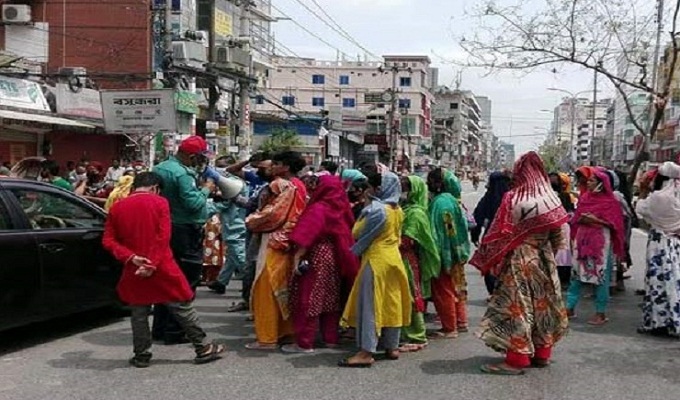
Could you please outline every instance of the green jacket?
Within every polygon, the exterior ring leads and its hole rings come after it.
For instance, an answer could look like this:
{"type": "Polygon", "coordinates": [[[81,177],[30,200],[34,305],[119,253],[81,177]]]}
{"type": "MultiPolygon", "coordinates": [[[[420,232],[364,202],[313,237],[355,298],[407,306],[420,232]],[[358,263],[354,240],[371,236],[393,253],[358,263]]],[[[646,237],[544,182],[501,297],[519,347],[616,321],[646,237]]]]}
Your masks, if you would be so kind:
{"type": "Polygon", "coordinates": [[[163,188],[160,194],[169,201],[172,223],[175,224],[204,224],[208,218],[207,202],[210,191],[205,188],[199,188],[197,184],[198,180],[197,173],[192,169],[185,166],[174,156],[170,156],[167,160],[160,163],[152,170],[161,176],[163,183],[163,188]]]}
{"type": "Polygon", "coordinates": [[[56,186],[69,191],[73,191],[73,187],[72,186],[69,182],[64,179],[60,177],[55,177],[57,178],[53,179],[51,183],[55,186],[56,186]]]}

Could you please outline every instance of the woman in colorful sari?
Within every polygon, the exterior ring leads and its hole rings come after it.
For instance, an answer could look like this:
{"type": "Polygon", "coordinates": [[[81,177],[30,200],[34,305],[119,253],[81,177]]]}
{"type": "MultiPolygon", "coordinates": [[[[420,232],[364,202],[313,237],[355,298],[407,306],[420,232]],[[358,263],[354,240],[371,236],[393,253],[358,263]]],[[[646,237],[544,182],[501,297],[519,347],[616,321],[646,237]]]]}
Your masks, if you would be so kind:
{"type": "Polygon", "coordinates": [[[246,218],[246,226],[252,233],[261,233],[261,242],[257,256],[255,278],[252,289],[251,300],[257,341],[246,345],[247,350],[273,350],[277,348],[278,341],[293,333],[289,307],[289,281],[294,268],[289,236],[306,204],[306,192],[299,189],[299,185],[291,180],[305,165],[304,160],[296,152],[284,152],[275,155],[272,159],[271,173],[274,179],[269,185],[267,195],[261,199],[263,207],[246,218]]]}
{"type": "Polygon", "coordinates": [[[345,326],[355,327],[358,346],[360,350],[354,355],[340,361],[338,365],[342,367],[371,367],[375,360],[374,355],[380,341],[385,349],[385,358],[393,360],[399,359],[399,340],[401,328],[411,324],[412,301],[406,269],[399,253],[399,246],[404,215],[398,204],[401,192],[399,179],[393,172],[385,172],[382,176],[379,172],[366,173],[370,187],[367,193],[371,200],[354,227],[353,235],[356,240],[351,252],[361,257],[361,267],[344,311],[341,323],[345,326]]]}
{"type": "Polygon", "coordinates": [[[579,197],[587,192],[587,181],[592,177],[594,169],[593,167],[585,166],[580,166],[575,172],[577,186],[579,193],[579,197]]]}
{"type": "MultiPolygon", "coordinates": [[[[485,234],[492,222],[500,206],[503,196],[510,188],[510,179],[508,175],[501,172],[493,172],[489,177],[488,184],[486,192],[477,205],[473,214],[477,226],[471,230],[471,241],[478,247],[483,228],[485,234]]],[[[496,280],[490,273],[484,276],[485,285],[489,295],[491,295],[494,289],[496,280]]]]}
{"type": "Polygon", "coordinates": [[[569,218],[556,194],[552,189],[541,159],[535,152],[528,152],[515,163],[513,187],[504,197],[497,215],[470,263],[476,267],[484,274],[493,273],[498,277],[499,283],[495,289],[481,323],[481,329],[478,335],[489,347],[505,354],[505,362],[498,364],[483,365],[481,369],[486,373],[501,375],[520,375],[527,366],[544,367],[549,365],[553,346],[564,336],[568,327],[568,320],[564,308],[553,254],[564,245],[561,227],[569,218]]]}
{"type": "Polygon", "coordinates": [[[437,339],[452,339],[457,337],[459,332],[465,332],[468,328],[467,314],[466,310],[467,290],[464,268],[469,258],[470,252],[470,244],[467,220],[460,204],[456,197],[460,197],[460,184],[452,172],[438,168],[429,173],[427,179],[428,188],[434,196],[429,207],[429,217],[432,228],[433,235],[440,259],[440,275],[432,281],[432,299],[443,328],[432,333],[430,338],[437,339]]]}
{"type": "Polygon", "coordinates": [[[636,211],[651,227],[648,237],[647,252],[647,267],[645,277],[645,295],[643,299],[643,320],[638,332],[643,333],[659,334],[680,337],[680,166],[672,162],[666,162],[660,166],[654,181],[653,192],[647,197],[638,201],[636,211]]]}
{"type": "Polygon", "coordinates": [[[342,309],[341,288],[343,281],[353,281],[359,267],[358,259],[350,250],[354,242],[351,231],[354,220],[342,183],[338,177],[327,174],[323,176],[313,176],[306,180],[311,197],[290,236],[290,240],[297,248],[295,259],[296,268],[291,285],[291,309],[297,344],[284,345],[281,350],[288,353],[308,353],[313,352],[316,334],[320,327],[322,339],[327,347],[337,346],[339,341],[338,328],[342,309]]]}
{"type": "Polygon", "coordinates": [[[581,296],[581,289],[584,283],[595,285],[595,302],[596,314],[586,323],[598,326],[607,323],[606,309],[609,298],[609,288],[615,256],[619,260],[625,258],[623,212],[620,204],[613,193],[608,174],[602,170],[594,168],[590,177],[587,181],[587,190],[579,199],[579,203],[571,223],[571,232],[574,268],[571,281],[567,295],[567,305],[568,313],[571,318],[575,317],[575,309],[581,296]]]}
{"type": "Polygon", "coordinates": [[[402,329],[402,344],[400,351],[409,352],[418,351],[425,347],[427,343],[426,327],[423,313],[425,312],[426,306],[425,300],[431,298],[431,286],[432,280],[439,276],[441,267],[438,251],[433,237],[427,212],[428,208],[428,193],[427,186],[424,180],[417,176],[401,177],[402,191],[408,194],[403,204],[404,218],[401,240],[400,251],[408,274],[411,291],[414,301],[411,317],[411,325],[402,329]]]}
{"type": "MultiPolygon", "coordinates": [[[[566,246],[557,251],[555,258],[561,287],[563,291],[567,290],[570,284],[573,266],[570,242],[570,226],[568,222],[562,225],[562,232],[566,242],[566,246]]],[[[549,176],[552,188],[560,199],[563,207],[568,214],[572,215],[575,209],[575,197],[571,192],[571,180],[567,174],[563,173],[551,173],[549,176]]]]}

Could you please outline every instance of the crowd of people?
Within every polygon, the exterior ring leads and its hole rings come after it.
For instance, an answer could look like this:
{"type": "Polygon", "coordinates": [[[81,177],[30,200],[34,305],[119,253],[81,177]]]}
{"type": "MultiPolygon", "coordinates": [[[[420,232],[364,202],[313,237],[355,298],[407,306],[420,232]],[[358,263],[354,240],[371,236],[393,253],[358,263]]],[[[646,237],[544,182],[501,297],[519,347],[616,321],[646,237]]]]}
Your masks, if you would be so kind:
{"type": "MultiPolygon", "coordinates": [[[[548,367],[554,346],[568,331],[569,320],[575,318],[584,285],[594,287],[595,313],[586,322],[598,327],[609,322],[607,308],[611,293],[622,290],[627,270],[631,267],[630,242],[632,227],[639,225],[638,216],[650,225],[642,323],[638,332],[680,336],[680,167],[670,161],[645,175],[636,206],[622,174],[599,167],[580,167],[574,173],[575,191],[569,173],[547,172],[540,157],[532,151],[522,156],[511,171],[494,172],[488,176],[486,192],[471,213],[461,202],[461,183],[453,171],[432,167],[425,179],[416,175],[396,174],[380,163],[340,171],[333,162],[324,162],[314,174],[298,152],[260,153],[243,162],[221,156],[210,167],[206,142],[198,136],[182,141],[176,154],[147,171],[131,175],[124,170],[104,203],[109,210],[103,245],[125,266],[118,289],[121,299],[132,307],[134,355],[130,362],[137,367],[150,366],[152,341],[194,344],[197,363],[214,361],[226,348],[221,344],[207,340],[191,302],[201,281],[219,295],[237,274],[242,281],[241,302],[229,305],[229,312],[249,311],[256,340],[245,346],[248,350],[311,353],[319,346],[334,348],[349,338],[356,341],[358,352],[339,361],[339,367],[370,368],[377,359],[397,360],[404,353],[424,350],[431,340],[451,340],[468,331],[466,264],[472,265],[482,273],[488,292],[487,307],[477,335],[487,346],[505,355],[503,362],[481,366],[487,374],[522,375],[527,367],[548,367]],[[243,182],[238,195],[225,196],[217,183],[226,178],[243,182]],[[432,303],[440,329],[426,329],[428,303],[432,303]],[[153,327],[147,320],[153,313],[153,327]]],[[[49,167],[42,178],[67,188],[49,167]]]]}

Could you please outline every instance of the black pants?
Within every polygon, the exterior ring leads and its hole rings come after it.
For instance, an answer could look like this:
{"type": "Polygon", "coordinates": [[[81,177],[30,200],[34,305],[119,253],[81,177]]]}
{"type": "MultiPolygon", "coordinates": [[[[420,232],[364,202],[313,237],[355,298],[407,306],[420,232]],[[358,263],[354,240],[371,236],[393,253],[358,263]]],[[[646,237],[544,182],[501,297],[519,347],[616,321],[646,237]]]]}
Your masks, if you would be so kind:
{"type": "Polygon", "coordinates": [[[487,291],[489,295],[493,294],[496,284],[497,278],[489,274],[485,275],[484,276],[484,281],[487,291]]]}
{"type": "MultiPolygon", "coordinates": [[[[202,225],[194,224],[173,224],[172,228],[171,243],[170,243],[174,258],[179,265],[193,291],[195,291],[201,279],[203,259],[203,245],[204,231],[202,225]]],[[[184,332],[181,326],[173,315],[165,305],[154,305],[154,316],[152,332],[153,338],[157,340],[164,340],[168,342],[176,342],[183,338],[184,332]]]]}

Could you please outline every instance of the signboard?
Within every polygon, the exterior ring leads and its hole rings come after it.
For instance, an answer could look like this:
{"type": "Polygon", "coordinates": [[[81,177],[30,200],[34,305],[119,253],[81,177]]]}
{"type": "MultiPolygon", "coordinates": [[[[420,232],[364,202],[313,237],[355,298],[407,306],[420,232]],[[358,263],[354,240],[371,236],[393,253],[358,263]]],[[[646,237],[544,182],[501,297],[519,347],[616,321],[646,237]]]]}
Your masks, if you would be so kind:
{"type": "Polygon", "coordinates": [[[103,119],[103,114],[99,92],[93,89],[83,88],[77,93],[70,90],[67,84],[60,83],[56,85],[56,101],[57,113],[65,115],[83,117],[98,119],[103,119]]]}
{"type": "Polygon", "coordinates": [[[222,11],[218,9],[215,9],[214,14],[214,28],[216,36],[228,37],[233,35],[233,17],[229,13],[222,11]]]}
{"type": "Polygon", "coordinates": [[[186,91],[178,90],[175,94],[176,109],[179,111],[191,114],[198,114],[198,104],[197,97],[196,93],[190,91],[186,91]]]}
{"type": "Polygon", "coordinates": [[[379,147],[378,144],[364,144],[363,151],[369,153],[376,153],[379,151],[379,147]]]}
{"type": "Polygon", "coordinates": [[[155,90],[115,91],[101,91],[101,102],[104,113],[104,125],[107,133],[142,133],[175,132],[177,127],[174,89],[160,89],[155,90]]]}
{"type": "Polygon", "coordinates": [[[330,134],[328,135],[327,136],[327,155],[333,157],[339,157],[340,155],[340,138],[338,135],[330,134]]]}
{"type": "Polygon", "coordinates": [[[0,106],[7,106],[34,110],[47,111],[51,111],[45,97],[39,84],[31,81],[1,76],[0,77],[0,106]]]}
{"type": "Polygon", "coordinates": [[[368,92],[364,94],[364,103],[369,104],[377,104],[386,103],[384,99],[383,98],[384,93],[382,92],[368,92]]]}

